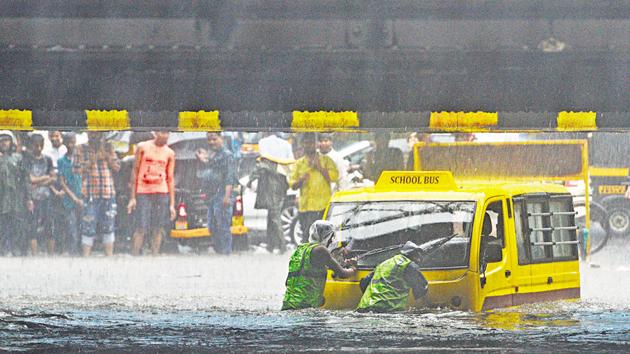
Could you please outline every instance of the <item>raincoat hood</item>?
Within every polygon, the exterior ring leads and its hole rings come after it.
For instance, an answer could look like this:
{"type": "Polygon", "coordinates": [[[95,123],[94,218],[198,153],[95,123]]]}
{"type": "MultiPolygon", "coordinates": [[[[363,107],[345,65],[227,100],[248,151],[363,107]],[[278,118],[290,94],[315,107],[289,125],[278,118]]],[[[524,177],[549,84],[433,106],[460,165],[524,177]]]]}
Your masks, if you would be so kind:
{"type": "Polygon", "coordinates": [[[312,241],[327,247],[331,244],[333,239],[335,235],[334,230],[334,226],[331,222],[323,220],[316,220],[311,226],[309,230],[309,236],[312,241]]]}

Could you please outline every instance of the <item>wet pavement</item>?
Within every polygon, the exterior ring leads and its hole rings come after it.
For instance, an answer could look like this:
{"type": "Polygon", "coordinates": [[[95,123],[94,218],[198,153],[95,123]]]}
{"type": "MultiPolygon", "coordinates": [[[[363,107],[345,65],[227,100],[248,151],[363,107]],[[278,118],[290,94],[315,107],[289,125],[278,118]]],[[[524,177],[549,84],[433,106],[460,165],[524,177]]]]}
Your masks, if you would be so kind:
{"type": "Polygon", "coordinates": [[[630,259],[625,259],[625,245],[611,252],[595,255],[592,262],[600,267],[585,266],[582,270],[582,300],[528,305],[479,314],[441,309],[390,315],[358,314],[348,311],[311,310],[294,312],[280,312],[288,255],[251,254],[223,257],[214,255],[198,256],[169,256],[137,258],[119,256],[112,258],[0,258],[0,350],[85,351],[245,351],[376,351],[543,352],[601,352],[630,350],[630,309],[630,259]]]}

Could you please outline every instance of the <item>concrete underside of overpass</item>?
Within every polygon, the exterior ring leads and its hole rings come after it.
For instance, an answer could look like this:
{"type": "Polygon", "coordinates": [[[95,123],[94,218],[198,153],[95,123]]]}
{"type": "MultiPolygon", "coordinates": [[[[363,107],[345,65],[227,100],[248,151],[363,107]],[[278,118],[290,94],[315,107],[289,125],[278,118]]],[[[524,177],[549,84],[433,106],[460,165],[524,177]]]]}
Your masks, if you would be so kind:
{"type": "MultiPolygon", "coordinates": [[[[278,117],[270,112],[290,112],[294,110],[346,110],[383,113],[380,120],[406,116],[407,112],[444,111],[479,111],[528,112],[530,118],[541,116],[531,112],[554,112],[566,110],[603,112],[597,118],[609,125],[630,108],[630,5],[627,1],[586,2],[566,1],[389,1],[181,1],[167,0],[94,2],[86,0],[50,1],[4,1],[0,6],[0,107],[56,112],[90,109],[124,109],[136,112],[216,110],[250,116],[278,117]]],[[[549,125],[532,118],[521,127],[549,125]]],[[[280,122],[254,121],[258,124],[284,125],[280,122]]]]}
{"type": "Polygon", "coordinates": [[[54,53],[30,49],[0,51],[0,61],[3,65],[0,81],[0,105],[5,108],[60,110],[78,110],[88,108],[141,110],[145,111],[217,109],[231,111],[349,110],[394,112],[405,111],[477,111],[559,111],[563,110],[630,111],[630,53],[594,53],[460,52],[380,51],[260,51],[188,52],[104,51],[85,53],[54,53]]]}

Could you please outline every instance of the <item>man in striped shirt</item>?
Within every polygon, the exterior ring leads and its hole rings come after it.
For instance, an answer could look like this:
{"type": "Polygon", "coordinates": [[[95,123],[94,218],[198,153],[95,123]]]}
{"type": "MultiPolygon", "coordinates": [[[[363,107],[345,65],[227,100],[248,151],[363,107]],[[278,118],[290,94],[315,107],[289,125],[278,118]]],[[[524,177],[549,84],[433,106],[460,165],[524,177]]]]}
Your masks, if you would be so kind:
{"type": "Polygon", "coordinates": [[[84,256],[90,256],[95,236],[101,234],[106,256],[112,256],[115,238],[115,220],[117,209],[115,194],[113,172],[120,171],[120,163],[112,145],[106,141],[103,132],[88,132],[89,144],[77,146],[75,162],[75,167],[82,177],[83,212],[81,224],[81,242],[84,256]]]}

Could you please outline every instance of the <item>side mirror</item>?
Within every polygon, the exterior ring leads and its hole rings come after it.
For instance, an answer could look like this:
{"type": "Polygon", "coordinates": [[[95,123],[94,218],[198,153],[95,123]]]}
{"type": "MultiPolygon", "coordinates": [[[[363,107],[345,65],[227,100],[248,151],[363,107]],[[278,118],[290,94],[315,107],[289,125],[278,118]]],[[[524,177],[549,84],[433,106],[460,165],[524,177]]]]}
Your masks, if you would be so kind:
{"type": "Polygon", "coordinates": [[[484,263],[489,263],[500,262],[502,259],[502,247],[500,243],[501,242],[488,242],[485,248],[484,253],[484,263]]]}

